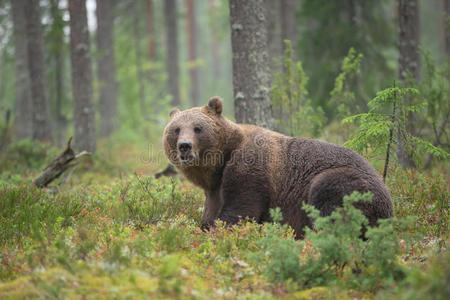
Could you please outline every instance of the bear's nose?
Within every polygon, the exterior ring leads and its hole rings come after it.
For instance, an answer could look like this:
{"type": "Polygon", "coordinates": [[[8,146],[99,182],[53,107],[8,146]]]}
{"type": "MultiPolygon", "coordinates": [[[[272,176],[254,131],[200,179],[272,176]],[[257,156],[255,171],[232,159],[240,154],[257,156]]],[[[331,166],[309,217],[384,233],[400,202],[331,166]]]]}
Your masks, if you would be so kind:
{"type": "Polygon", "coordinates": [[[181,153],[188,153],[192,148],[192,144],[189,142],[180,142],[178,145],[178,147],[181,153]]]}

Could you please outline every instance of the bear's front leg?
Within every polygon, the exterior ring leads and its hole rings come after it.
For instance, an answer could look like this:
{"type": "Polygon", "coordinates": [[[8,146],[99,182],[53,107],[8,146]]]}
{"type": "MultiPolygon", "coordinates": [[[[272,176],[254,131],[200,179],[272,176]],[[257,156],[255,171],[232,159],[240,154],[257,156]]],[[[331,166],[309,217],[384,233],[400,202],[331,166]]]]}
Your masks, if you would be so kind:
{"type": "Polygon", "coordinates": [[[253,176],[249,174],[240,174],[237,172],[231,172],[232,176],[224,176],[221,195],[223,199],[223,205],[218,218],[229,225],[233,225],[246,218],[253,220],[259,223],[262,221],[262,217],[267,213],[269,207],[270,197],[269,186],[263,177],[253,176]]]}
{"type": "Polygon", "coordinates": [[[214,224],[214,221],[218,218],[223,205],[222,196],[221,198],[220,188],[212,191],[205,191],[205,197],[204,208],[202,218],[202,228],[207,229],[214,224]]]}

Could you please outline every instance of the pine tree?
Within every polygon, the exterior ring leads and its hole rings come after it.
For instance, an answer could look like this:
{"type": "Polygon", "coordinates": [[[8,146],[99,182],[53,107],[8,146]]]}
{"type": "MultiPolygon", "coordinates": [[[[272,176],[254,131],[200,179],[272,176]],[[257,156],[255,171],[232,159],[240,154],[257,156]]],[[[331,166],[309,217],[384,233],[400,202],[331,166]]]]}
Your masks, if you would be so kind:
{"type": "Polygon", "coordinates": [[[168,75],[168,86],[169,92],[172,96],[172,100],[171,103],[173,106],[177,106],[181,104],[180,100],[179,87],[179,69],[178,46],[177,17],[177,8],[175,0],[164,0],[164,11],[166,30],[167,61],[166,63],[168,75]]]}
{"type": "MultiPolygon", "coordinates": [[[[398,0],[399,29],[399,79],[406,85],[408,80],[418,81],[420,70],[420,58],[418,50],[419,40],[419,5],[417,0],[398,0]]],[[[397,149],[397,157],[401,166],[405,168],[414,168],[415,164],[411,154],[408,151],[408,147],[407,142],[398,131],[397,136],[399,146],[397,149]]],[[[414,133],[414,116],[411,111],[408,115],[408,119],[407,128],[410,133],[414,133]]]]}
{"type": "Polygon", "coordinates": [[[235,117],[237,122],[253,124],[268,128],[273,128],[273,123],[270,99],[270,77],[267,40],[266,7],[263,0],[252,0],[246,1],[234,0],[230,0],[229,4],[230,8],[231,36],[233,60],[232,59],[233,71],[233,83],[234,95],[235,117]]]}
{"type": "Polygon", "coordinates": [[[188,50],[188,56],[190,63],[189,71],[190,85],[190,98],[193,106],[198,106],[199,102],[199,85],[198,68],[196,64],[197,56],[197,46],[196,21],[195,4],[194,0],[186,0],[187,22],[186,26],[187,30],[188,50]]]}
{"type": "Polygon", "coordinates": [[[32,137],[32,119],[30,87],[30,80],[28,66],[27,41],[26,30],[26,22],[24,10],[27,2],[26,0],[11,0],[13,26],[14,46],[15,68],[15,87],[16,105],[15,110],[16,114],[15,123],[15,136],[17,140],[19,140],[32,137]]]}
{"type": "Polygon", "coordinates": [[[101,136],[105,137],[110,135],[116,127],[117,109],[115,67],[114,42],[113,37],[114,20],[113,13],[113,4],[111,0],[97,0],[97,50],[99,54],[98,59],[99,100],[99,109],[101,120],[101,136]]]}
{"type": "Polygon", "coordinates": [[[52,131],[49,106],[48,103],[45,78],[46,78],[46,70],[44,58],[43,42],[41,18],[39,0],[31,0],[26,3],[24,11],[27,23],[27,41],[29,74],[31,83],[32,115],[32,127],[33,131],[32,138],[36,140],[51,142],[52,140],[52,131]]]}
{"type": "Polygon", "coordinates": [[[84,0],[69,0],[70,30],[71,65],[72,69],[72,89],[74,104],[75,137],[75,149],[84,150],[92,152],[96,150],[95,110],[94,109],[92,99],[93,92],[92,87],[92,72],[89,33],[87,21],[86,8],[86,4],[84,0]]]}

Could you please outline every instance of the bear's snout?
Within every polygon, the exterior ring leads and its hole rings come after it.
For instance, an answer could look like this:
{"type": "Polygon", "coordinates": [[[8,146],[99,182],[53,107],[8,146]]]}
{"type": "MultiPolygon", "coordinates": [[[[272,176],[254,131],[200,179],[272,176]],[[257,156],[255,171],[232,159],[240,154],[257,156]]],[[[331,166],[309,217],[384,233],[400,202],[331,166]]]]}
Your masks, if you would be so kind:
{"type": "Polygon", "coordinates": [[[191,142],[183,141],[178,143],[178,148],[181,154],[189,154],[192,148],[192,144],[191,142]]]}

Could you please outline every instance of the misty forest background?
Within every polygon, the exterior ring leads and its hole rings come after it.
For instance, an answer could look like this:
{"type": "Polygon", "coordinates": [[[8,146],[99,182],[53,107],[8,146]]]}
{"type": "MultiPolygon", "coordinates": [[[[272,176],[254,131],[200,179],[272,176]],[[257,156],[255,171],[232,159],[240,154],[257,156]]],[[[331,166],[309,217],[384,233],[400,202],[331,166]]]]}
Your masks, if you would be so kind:
{"type": "MultiPolygon", "coordinates": [[[[215,296],[233,298],[341,297],[414,299],[432,295],[437,299],[448,299],[450,274],[448,247],[450,75],[450,0],[297,0],[0,0],[0,297],[75,297],[84,295],[207,298],[215,296]],[[367,244],[361,244],[359,227],[349,230],[348,223],[320,223],[327,236],[307,234],[305,241],[295,241],[289,229],[278,223],[262,225],[247,223],[232,231],[220,226],[206,234],[199,230],[203,193],[175,174],[167,164],[160,140],[171,109],[205,105],[214,94],[224,98],[224,114],[235,122],[256,124],[292,136],[317,138],[350,147],[370,160],[383,177],[393,196],[396,219],[374,230],[367,244]]],[[[351,226],[361,226],[363,219],[355,219],[351,226]]],[[[344,218],[357,214],[342,212],[344,218]]]]}

